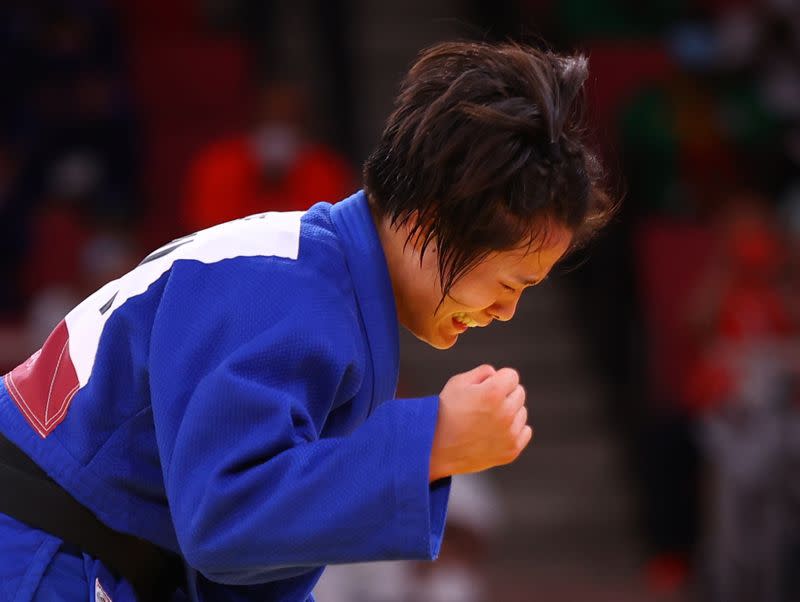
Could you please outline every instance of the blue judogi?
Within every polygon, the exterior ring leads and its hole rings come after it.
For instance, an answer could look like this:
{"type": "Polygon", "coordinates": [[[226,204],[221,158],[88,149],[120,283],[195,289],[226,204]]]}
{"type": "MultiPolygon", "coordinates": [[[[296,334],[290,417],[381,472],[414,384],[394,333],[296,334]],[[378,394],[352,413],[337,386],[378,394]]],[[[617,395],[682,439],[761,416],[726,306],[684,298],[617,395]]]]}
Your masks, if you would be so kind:
{"type": "MultiPolygon", "coordinates": [[[[441,540],[450,481],[428,485],[429,459],[438,406],[438,397],[394,400],[398,369],[398,327],[389,274],[363,191],[335,205],[319,203],[306,212],[260,214],[220,225],[178,240],[149,255],[137,268],[93,294],[66,317],[37,354],[5,377],[0,392],[0,431],[108,526],[180,553],[199,574],[196,584],[200,599],[307,601],[324,564],[437,556],[441,540]]],[[[25,600],[59,581],[46,575],[60,557],[66,574],[82,574],[93,596],[98,583],[113,601],[132,599],[130,589],[87,556],[66,566],[81,555],[58,553],[59,540],[0,514],[0,599],[25,600]]]]}

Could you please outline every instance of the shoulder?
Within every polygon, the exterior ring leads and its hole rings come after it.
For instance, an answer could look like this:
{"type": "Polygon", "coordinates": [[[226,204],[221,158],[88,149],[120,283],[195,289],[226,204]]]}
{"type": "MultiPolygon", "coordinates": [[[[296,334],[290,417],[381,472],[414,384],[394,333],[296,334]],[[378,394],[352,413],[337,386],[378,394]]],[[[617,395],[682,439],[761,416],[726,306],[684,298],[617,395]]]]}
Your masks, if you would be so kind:
{"type": "Polygon", "coordinates": [[[306,212],[271,212],[254,215],[210,228],[169,243],[146,258],[143,264],[171,261],[170,272],[164,300],[179,304],[185,311],[202,304],[208,314],[216,314],[230,322],[239,318],[265,324],[290,315],[312,314],[342,328],[353,328],[355,312],[355,296],[342,245],[330,219],[330,204],[319,203],[306,212]]]}
{"type": "Polygon", "coordinates": [[[332,269],[338,272],[346,268],[345,254],[342,241],[337,232],[331,219],[331,203],[321,202],[312,206],[301,218],[299,261],[309,261],[322,260],[325,270],[332,269]]]}

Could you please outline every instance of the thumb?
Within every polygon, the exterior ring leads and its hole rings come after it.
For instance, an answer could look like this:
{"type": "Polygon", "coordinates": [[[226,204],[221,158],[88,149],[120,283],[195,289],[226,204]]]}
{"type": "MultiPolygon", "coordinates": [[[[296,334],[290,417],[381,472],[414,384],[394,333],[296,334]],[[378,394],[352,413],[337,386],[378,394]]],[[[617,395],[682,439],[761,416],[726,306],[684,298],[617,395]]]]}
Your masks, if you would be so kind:
{"type": "Polygon", "coordinates": [[[469,371],[462,374],[462,377],[466,384],[480,384],[496,373],[495,369],[491,366],[487,364],[483,364],[469,371]]]}

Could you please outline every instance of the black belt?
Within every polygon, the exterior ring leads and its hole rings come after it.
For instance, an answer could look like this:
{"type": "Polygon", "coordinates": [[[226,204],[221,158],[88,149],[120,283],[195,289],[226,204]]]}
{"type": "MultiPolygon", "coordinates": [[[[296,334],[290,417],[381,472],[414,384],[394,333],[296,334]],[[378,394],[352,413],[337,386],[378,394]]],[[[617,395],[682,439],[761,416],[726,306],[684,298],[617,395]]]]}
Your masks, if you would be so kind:
{"type": "Polygon", "coordinates": [[[91,511],[77,501],[9,440],[0,434],[0,512],[57,537],[99,560],[113,572],[130,582],[141,602],[157,602],[169,600],[185,579],[184,566],[179,556],[142,539],[115,531],[98,520],[91,511]]]}

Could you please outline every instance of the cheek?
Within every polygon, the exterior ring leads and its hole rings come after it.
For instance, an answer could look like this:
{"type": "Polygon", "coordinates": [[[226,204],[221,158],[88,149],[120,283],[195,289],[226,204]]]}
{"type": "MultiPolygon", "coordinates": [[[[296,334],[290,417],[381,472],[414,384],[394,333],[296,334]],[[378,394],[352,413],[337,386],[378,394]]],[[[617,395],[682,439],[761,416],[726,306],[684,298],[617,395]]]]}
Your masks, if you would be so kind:
{"type": "Polygon", "coordinates": [[[491,289],[476,282],[463,282],[456,285],[451,291],[448,301],[455,307],[454,311],[469,309],[483,309],[489,307],[495,302],[496,296],[496,291],[491,289]]]}

